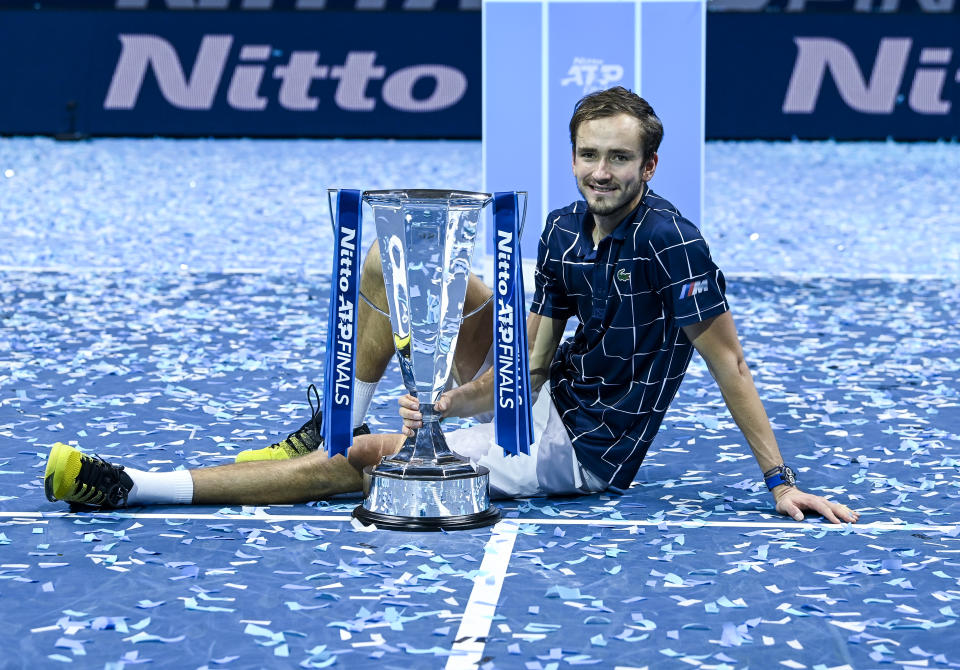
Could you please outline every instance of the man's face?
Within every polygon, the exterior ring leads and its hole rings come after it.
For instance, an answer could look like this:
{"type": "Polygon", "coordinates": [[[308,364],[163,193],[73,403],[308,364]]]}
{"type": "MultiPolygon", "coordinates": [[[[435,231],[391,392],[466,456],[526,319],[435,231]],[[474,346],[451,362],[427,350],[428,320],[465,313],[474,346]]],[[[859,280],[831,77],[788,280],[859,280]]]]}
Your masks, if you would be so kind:
{"type": "Polygon", "coordinates": [[[657,162],[656,153],[645,163],[643,159],[643,136],[639,119],[626,114],[619,114],[615,116],[583,121],[577,130],[575,147],[573,155],[573,170],[579,191],[586,200],[592,213],[598,217],[618,220],[630,212],[639,202],[644,183],[653,177],[657,162]]]}

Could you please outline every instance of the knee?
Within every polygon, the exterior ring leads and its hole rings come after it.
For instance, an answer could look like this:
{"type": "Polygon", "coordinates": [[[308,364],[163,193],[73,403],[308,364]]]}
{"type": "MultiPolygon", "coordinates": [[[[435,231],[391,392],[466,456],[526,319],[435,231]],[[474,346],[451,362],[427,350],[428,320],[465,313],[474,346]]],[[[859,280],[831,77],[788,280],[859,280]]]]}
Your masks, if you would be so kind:
{"type": "Polygon", "coordinates": [[[347,454],[348,461],[356,469],[362,472],[363,468],[372,465],[377,465],[383,457],[396,453],[402,445],[405,438],[401,435],[377,434],[357,435],[347,454]]]}
{"type": "MultiPolygon", "coordinates": [[[[468,282],[464,306],[464,314],[468,314],[475,310],[486,302],[492,296],[493,292],[479,277],[471,273],[468,282]]],[[[484,308],[477,316],[486,319],[492,319],[493,309],[492,303],[487,303],[484,308]]]]}

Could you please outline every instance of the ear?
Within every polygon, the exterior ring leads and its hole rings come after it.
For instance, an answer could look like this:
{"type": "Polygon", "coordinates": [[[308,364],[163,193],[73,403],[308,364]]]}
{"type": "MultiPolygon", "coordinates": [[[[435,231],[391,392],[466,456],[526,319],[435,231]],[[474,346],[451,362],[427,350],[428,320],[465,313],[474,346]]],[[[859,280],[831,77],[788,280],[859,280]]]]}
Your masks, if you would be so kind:
{"type": "Polygon", "coordinates": [[[574,174],[575,174],[576,170],[576,150],[575,146],[573,146],[571,152],[571,163],[574,174]]]}
{"type": "Polygon", "coordinates": [[[654,153],[646,162],[643,167],[641,173],[641,180],[644,182],[649,182],[654,175],[658,162],[658,154],[654,153]]]}

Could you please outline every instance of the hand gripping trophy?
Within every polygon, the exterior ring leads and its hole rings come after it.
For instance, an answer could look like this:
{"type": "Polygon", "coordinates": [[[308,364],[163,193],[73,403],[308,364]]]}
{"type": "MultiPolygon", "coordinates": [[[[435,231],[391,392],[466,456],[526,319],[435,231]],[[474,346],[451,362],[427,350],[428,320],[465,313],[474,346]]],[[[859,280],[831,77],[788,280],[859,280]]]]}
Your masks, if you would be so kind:
{"type": "Polygon", "coordinates": [[[483,209],[494,201],[498,278],[494,296],[494,341],[504,374],[496,374],[497,396],[511,401],[496,403],[497,441],[501,447],[513,453],[526,452],[532,442],[522,280],[518,250],[522,216],[518,216],[520,192],[491,194],[441,190],[358,191],[329,189],[330,207],[336,235],[330,311],[330,336],[327,351],[324,433],[330,453],[343,453],[351,438],[341,427],[350,425],[355,310],[358,282],[360,227],[363,202],[372,208],[382,263],[389,315],[368,301],[372,308],[389,318],[404,385],[419,401],[424,423],[397,453],[364,470],[364,501],[353,513],[362,522],[384,528],[422,531],[478,528],[499,521],[501,511],[489,502],[488,470],[453,453],[446,444],[434,406],[451,375],[474,248],[483,209]],[[347,420],[338,422],[337,412],[347,420]]]}

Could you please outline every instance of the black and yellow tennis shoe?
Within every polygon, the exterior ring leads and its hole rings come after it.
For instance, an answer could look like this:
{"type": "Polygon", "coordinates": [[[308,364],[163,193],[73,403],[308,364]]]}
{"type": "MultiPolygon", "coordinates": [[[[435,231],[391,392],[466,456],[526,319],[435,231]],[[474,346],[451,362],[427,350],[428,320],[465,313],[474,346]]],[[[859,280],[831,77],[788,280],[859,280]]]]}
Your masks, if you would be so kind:
{"type": "MultiPolygon", "coordinates": [[[[282,440],[267,447],[242,451],[236,455],[236,462],[260,461],[265,460],[285,460],[302,456],[315,451],[323,445],[322,428],[322,412],[319,407],[319,395],[315,387],[312,383],[308,388],[307,395],[313,415],[305,424],[282,440]],[[314,396],[318,406],[314,408],[314,396]]],[[[352,431],[354,436],[371,433],[369,427],[365,423],[352,431]]]]}
{"type": "Polygon", "coordinates": [[[110,509],[125,506],[128,495],[133,486],[133,482],[122,466],[110,464],[98,456],[91,456],[63,443],[57,442],[52,447],[48,457],[44,478],[45,495],[49,501],[65,501],[76,507],[93,509],[102,508],[110,509]]]}

